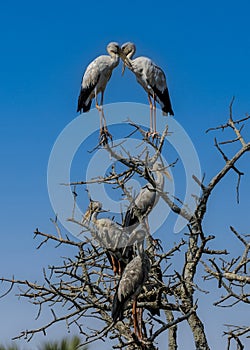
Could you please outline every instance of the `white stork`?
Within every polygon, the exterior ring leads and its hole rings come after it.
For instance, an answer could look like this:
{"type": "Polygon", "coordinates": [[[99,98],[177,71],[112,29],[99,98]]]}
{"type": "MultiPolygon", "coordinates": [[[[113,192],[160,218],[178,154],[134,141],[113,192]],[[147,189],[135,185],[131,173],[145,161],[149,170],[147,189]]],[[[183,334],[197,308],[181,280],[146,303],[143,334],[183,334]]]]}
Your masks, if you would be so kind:
{"type": "MultiPolygon", "coordinates": [[[[143,243],[145,235],[145,231],[141,230],[135,230],[131,235],[129,244],[133,241],[137,241],[138,256],[136,256],[127,264],[121,277],[114,296],[112,307],[112,317],[114,322],[118,321],[123,319],[123,313],[126,306],[129,301],[133,298],[133,304],[132,311],[134,327],[135,335],[137,332],[138,325],[137,314],[137,297],[140,293],[146,281],[147,281],[151,265],[149,258],[147,254],[143,248],[143,243]]],[[[142,337],[142,333],[141,329],[138,329],[138,335],[141,340],[142,337]]]]}
{"type": "Polygon", "coordinates": [[[83,218],[83,222],[91,221],[93,225],[96,232],[95,238],[101,246],[106,249],[107,256],[110,262],[112,267],[115,274],[118,273],[120,276],[128,261],[132,259],[133,250],[132,246],[128,246],[127,244],[129,236],[125,229],[121,226],[112,220],[108,218],[97,218],[98,214],[106,210],[102,210],[102,206],[101,202],[91,200],[88,208],[83,218]]]}
{"type": "Polygon", "coordinates": [[[170,175],[161,164],[160,162],[155,162],[152,168],[152,171],[155,176],[155,187],[149,182],[141,189],[139,193],[134,200],[129,206],[125,215],[124,221],[123,222],[123,226],[127,228],[131,232],[134,228],[138,226],[143,219],[146,219],[149,214],[158,202],[160,197],[159,192],[163,191],[164,185],[164,174],[170,179],[170,175]]]}
{"type": "Polygon", "coordinates": [[[80,93],[78,99],[78,103],[77,112],[88,112],[90,109],[92,101],[95,97],[95,105],[98,110],[100,114],[100,130],[101,136],[104,135],[111,137],[111,136],[108,132],[102,106],[103,106],[104,91],[108,82],[111,77],[113,69],[119,64],[119,52],[120,48],[118,43],[112,42],[107,45],[107,51],[110,55],[102,55],[98,57],[93,61],[89,64],[82,78],[81,88],[80,93]],[[101,92],[101,96],[100,105],[98,102],[97,95],[101,92]]]}
{"type": "Polygon", "coordinates": [[[138,57],[132,60],[132,58],[135,53],[136,49],[135,44],[129,42],[122,45],[120,52],[120,56],[124,62],[123,72],[126,66],[134,73],[138,82],[144,89],[147,93],[150,107],[150,133],[153,137],[157,134],[156,129],[156,101],[160,104],[162,109],[163,115],[174,115],[172,108],[168,89],[166,81],[166,77],[162,69],[155,64],[150,58],[144,57],[138,57]],[[152,104],[151,96],[154,99],[152,104]],[[153,119],[152,116],[152,109],[153,111],[153,119]]]}

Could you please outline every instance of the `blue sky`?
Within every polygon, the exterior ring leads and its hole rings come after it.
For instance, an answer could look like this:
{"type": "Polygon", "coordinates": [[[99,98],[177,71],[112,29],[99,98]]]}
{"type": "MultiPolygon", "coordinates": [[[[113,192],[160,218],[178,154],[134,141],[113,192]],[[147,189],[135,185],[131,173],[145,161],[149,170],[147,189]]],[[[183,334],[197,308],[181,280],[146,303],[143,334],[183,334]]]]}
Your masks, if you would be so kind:
{"type": "MultiPolygon", "coordinates": [[[[123,42],[132,41],[137,44],[137,54],[150,57],[166,71],[175,117],[191,137],[199,155],[202,168],[209,180],[223,163],[213,147],[213,135],[203,133],[208,128],[224,122],[228,115],[228,107],[233,94],[236,99],[234,105],[235,115],[241,117],[250,112],[250,51],[249,20],[250,6],[248,1],[213,1],[208,2],[192,1],[125,2],[103,1],[86,2],[82,1],[45,1],[38,3],[27,1],[14,1],[0,5],[1,54],[0,59],[0,104],[1,126],[0,130],[1,154],[1,225],[2,243],[0,249],[1,276],[15,275],[21,278],[39,279],[41,268],[57,260],[58,251],[51,246],[40,252],[35,250],[36,243],[32,238],[32,233],[36,227],[48,232],[53,230],[48,218],[54,215],[48,197],[46,179],[47,165],[51,149],[58,135],[69,122],[76,117],[76,106],[82,74],[88,63],[97,56],[105,53],[106,44],[111,41],[123,42]]],[[[235,199],[235,191],[230,192],[237,179],[230,175],[216,192],[205,224],[208,231],[218,234],[218,243],[223,245],[223,234],[228,231],[228,224],[234,225],[243,233],[249,232],[249,222],[242,217],[249,206],[249,177],[242,179],[241,204],[235,207],[230,201],[235,199]],[[229,224],[228,217],[233,218],[229,224]]],[[[0,301],[1,341],[7,341],[25,327],[29,328],[33,323],[32,308],[10,296],[0,301]]],[[[113,75],[105,95],[105,103],[125,101],[147,103],[146,94],[128,71],[122,79],[120,65],[113,75]]],[[[250,173],[249,161],[244,160],[241,164],[242,171],[250,173]]],[[[209,325],[211,342],[213,327],[209,325]]]]}

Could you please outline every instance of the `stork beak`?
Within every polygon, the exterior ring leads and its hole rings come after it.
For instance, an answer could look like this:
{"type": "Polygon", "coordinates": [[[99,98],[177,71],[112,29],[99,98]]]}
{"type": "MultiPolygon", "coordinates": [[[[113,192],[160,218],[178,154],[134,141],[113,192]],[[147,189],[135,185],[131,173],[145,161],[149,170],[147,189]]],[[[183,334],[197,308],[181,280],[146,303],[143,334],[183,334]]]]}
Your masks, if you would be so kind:
{"type": "Polygon", "coordinates": [[[167,178],[171,181],[172,181],[172,178],[169,172],[165,169],[164,171],[163,169],[163,174],[165,174],[167,178]]]}
{"type": "Polygon", "coordinates": [[[90,220],[91,217],[94,212],[98,211],[98,213],[108,212],[107,210],[101,209],[99,210],[91,208],[91,206],[90,204],[86,212],[83,216],[82,220],[82,224],[87,224],[91,221],[90,220]]]}
{"type": "Polygon", "coordinates": [[[124,63],[123,62],[122,72],[122,76],[123,76],[126,68],[126,64],[124,63]]]}
{"type": "Polygon", "coordinates": [[[88,208],[86,212],[83,216],[82,220],[82,224],[84,224],[89,223],[91,215],[92,215],[92,212],[90,208],[88,208]]]}
{"type": "MultiPolygon", "coordinates": [[[[121,49],[120,48],[119,55],[123,61],[124,63],[124,67],[125,65],[128,66],[130,68],[132,68],[131,62],[130,61],[121,49]]],[[[125,68],[123,68],[123,73],[125,70],[125,68]]]]}
{"type": "MultiPolygon", "coordinates": [[[[172,178],[169,172],[166,168],[167,167],[163,167],[158,170],[163,174],[171,181],[172,181],[172,178]]],[[[154,169],[153,172],[155,171],[154,169]]]]}
{"type": "Polygon", "coordinates": [[[102,209],[97,212],[102,213],[110,212],[108,211],[110,210],[106,210],[102,209]]]}

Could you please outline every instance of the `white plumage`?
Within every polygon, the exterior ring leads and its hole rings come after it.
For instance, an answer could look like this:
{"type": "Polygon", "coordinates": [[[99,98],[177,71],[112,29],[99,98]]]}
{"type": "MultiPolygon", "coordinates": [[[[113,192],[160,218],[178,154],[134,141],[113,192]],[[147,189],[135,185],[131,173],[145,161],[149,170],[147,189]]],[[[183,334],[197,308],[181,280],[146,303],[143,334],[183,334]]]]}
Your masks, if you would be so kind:
{"type": "MultiPolygon", "coordinates": [[[[164,115],[170,114],[171,115],[175,115],[172,108],[168,89],[165,75],[162,69],[153,62],[150,58],[144,57],[139,57],[132,59],[133,55],[135,54],[136,48],[134,44],[129,42],[122,45],[120,55],[123,60],[125,65],[134,73],[138,82],[144,89],[147,92],[150,106],[150,110],[152,109],[156,110],[155,100],[161,105],[162,111],[164,115]],[[153,103],[152,105],[151,96],[153,99],[153,103]]],[[[154,126],[153,126],[151,113],[150,115],[150,133],[154,128],[154,133],[156,133],[156,118],[154,113],[154,126]]]]}
{"type": "Polygon", "coordinates": [[[107,251],[107,255],[110,262],[115,273],[121,274],[127,262],[132,259],[133,249],[131,246],[127,246],[129,236],[125,229],[121,226],[112,220],[108,218],[103,218],[97,219],[98,214],[102,211],[102,204],[97,201],[91,201],[89,205],[88,209],[84,216],[83,220],[87,221],[91,220],[92,223],[96,232],[95,237],[96,241],[107,251]]]}
{"type": "Polygon", "coordinates": [[[81,88],[78,100],[78,106],[77,111],[86,112],[90,110],[92,99],[96,98],[95,99],[96,103],[96,107],[99,108],[103,103],[103,98],[105,89],[108,82],[111,77],[113,69],[119,64],[119,47],[118,43],[112,42],[108,44],[107,49],[109,56],[105,55],[101,55],[89,64],[84,74],[82,79],[81,88]],[[98,93],[101,93],[101,102],[99,106],[97,98],[98,93]]]}
{"type": "Polygon", "coordinates": [[[140,220],[145,219],[158,202],[160,197],[158,191],[163,191],[164,185],[164,175],[170,177],[169,173],[165,170],[159,162],[155,162],[153,166],[152,171],[155,175],[155,187],[149,182],[141,189],[139,193],[136,197],[134,201],[129,206],[125,215],[123,226],[128,228],[130,231],[140,224],[140,220]]]}
{"type": "Polygon", "coordinates": [[[108,43],[107,50],[109,56],[105,55],[101,55],[89,64],[83,76],[82,80],[80,93],[78,99],[78,103],[77,112],[88,112],[91,107],[92,100],[95,99],[95,105],[100,113],[100,128],[101,142],[106,143],[108,137],[112,138],[108,131],[104,114],[102,109],[105,89],[108,82],[111,77],[113,69],[119,64],[119,52],[120,48],[118,44],[114,42],[108,43]],[[100,105],[98,102],[97,95],[101,92],[101,96],[100,105]]]}

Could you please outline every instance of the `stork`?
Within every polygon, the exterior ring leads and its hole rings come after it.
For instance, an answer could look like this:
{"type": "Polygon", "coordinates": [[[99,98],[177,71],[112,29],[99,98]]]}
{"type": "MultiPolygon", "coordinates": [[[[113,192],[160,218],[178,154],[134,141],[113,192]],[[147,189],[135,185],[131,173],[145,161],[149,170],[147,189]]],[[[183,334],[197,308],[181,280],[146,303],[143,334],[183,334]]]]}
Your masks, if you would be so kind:
{"type": "Polygon", "coordinates": [[[150,107],[150,130],[149,134],[153,136],[153,137],[157,135],[156,126],[156,101],[159,103],[162,109],[163,115],[174,115],[172,108],[168,89],[166,81],[166,77],[163,70],[153,62],[150,58],[146,57],[138,57],[132,60],[132,58],[136,51],[136,48],[134,43],[129,42],[122,45],[122,46],[119,54],[124,63],[123,73],[126,66],[134,73],[138,82],[144,89],[147,93],[150,107]],[[151,98],[153,98],[153,104],[151,99],[151,98]],[[152,110],[153,112],[153,119],[152,116],[152,110]]]}
{"type": "Polygon", "coordinates": [[[97,218],[98,214],[106,211],[102,209],[102,203],[98,201],[91,200],[88,208],[83,218],[83,222],[91,221],[93,223],[96,233],[95,238],[101,246],[106,249],[107,256],[111,264],[113,270],[116,275],[117,272],[120,276],[125,266],[132,258],[133,248],[127,244],[129,236],[125,229],[121,226],[112,220],[108,218],[97,218]]]}
{"type": "Polygon", "coordinates": [[[158,202],[160,197],[159,192],[162,192],[164,187],[164,174],[170,179],[170,175],[161,164],[160,162],[155,162],[152,168],[152,172],[156,174],[155,180],[155,184],[154,186],[149,182],[141,189],[139,193],[136,197],[134,201],[130,204],[128,208],[123,222],[123,226],[126,227],[130,231],[137,227],[143,219],[146,219],[149,214],[158,202]]]}
{"type": "MultiPolygon", "coordinates": [[[[126,266],[121,277],[114,296],[112,307],[112,317],[114,322],[122,320],[124,311],[127,304],[133,298],[132,316],[133,314],[133,322],[135,334],[137,334],[138,323],[137,316],[137,297],[140,293],[146,281],[147,281],[151,265],[149,258],[147,254],[144,250],[143,243],[145,235],[145,230],[138,230],[133,231],[129,240],[128,244],[129,244],[136,240],[137,241],[138,255],[133,258],[126,266]]],[[[142,337],[142,333],[141,329],[138,329],[138,335],[141,340],[142,337]]]]}
{"type": "Polygon", "coordinates": [[[81,88],[80,93],[78,99],[78,103],[77,112],[88,112],[91,106],[92,100],[95,99],[95,105],[100,114],[100,138],[105,137],[105,140],[108,137],[112,138],[108,131],[104,114],[103,110],[103,106],[104,92],[107,84],[111,77],[113,69],[119,64],[119,52],[120,48],[118,43],[112,42],[107,45],[107,51],[110,55],[102,55],[98,57],[93,61],[89,64],[82,78],[81,88]],[[100,105],[98,102],[97,96],[100,92],[101,94],[100,105]]]}

